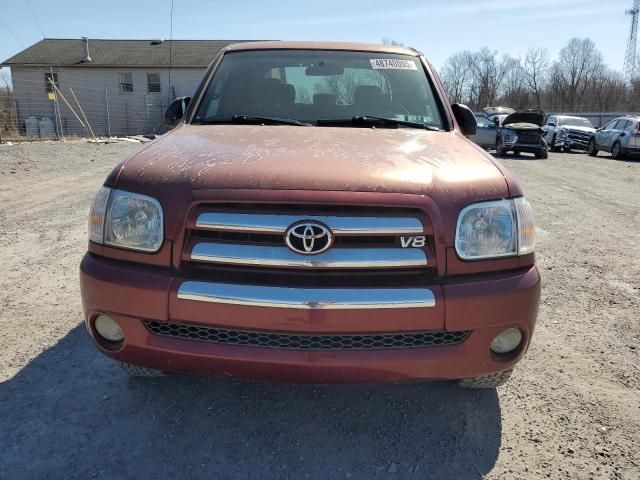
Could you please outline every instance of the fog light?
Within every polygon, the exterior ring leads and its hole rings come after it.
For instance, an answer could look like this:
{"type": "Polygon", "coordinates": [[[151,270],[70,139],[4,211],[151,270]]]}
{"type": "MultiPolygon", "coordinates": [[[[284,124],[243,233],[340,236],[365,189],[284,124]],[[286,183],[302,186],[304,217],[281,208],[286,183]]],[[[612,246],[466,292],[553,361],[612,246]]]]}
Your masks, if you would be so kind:
{"type": "Polygon", "coordinates": [[[521,343],[523,336],[522,331],[517,328],[508,328],[495,337],[491,343],[490,348],[494,353],[503,354],[509,353],[516,349],[521,343]]]}
{"type": "Polygon", "coordinates": [[[123,340],[124,336],[122,330],[118,324],[110,317],[106,315],[102,314],[95,319],[94,325],[95,329],[100,336],[105,339],[109,341],[116,342],[123,340]]]}

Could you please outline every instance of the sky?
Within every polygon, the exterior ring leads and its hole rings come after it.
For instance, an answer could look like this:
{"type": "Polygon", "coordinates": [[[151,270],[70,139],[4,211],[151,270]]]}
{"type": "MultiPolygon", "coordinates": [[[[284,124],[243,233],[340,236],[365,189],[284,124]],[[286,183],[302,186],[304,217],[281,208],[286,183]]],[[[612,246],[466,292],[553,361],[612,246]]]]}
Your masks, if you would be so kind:
{"type": "MultiPolygon", "coordinates": [[[[439,68],[449,55],[464,50],[476,50],[485,46],[516,57],[523,56],[529,46],[543,46],[554,56],[573,37],[591,37],[611,68],[622,70],[630,20],[624,11],[631,6],[632,0],[406,0],[394,3],[387,0],[325,0],[313,2],[302,0],[265,1],[261,0],[174,0],[173,39],[260,39],[356,41],[379,43],[385,38],[393,39],[420,50],[439,68]]],[[[50,38],[126,38],[135,39],[170,38],[170,0],[56,0],[0,0],[0,60],[4,60],[46,36],[50,38]]]]}

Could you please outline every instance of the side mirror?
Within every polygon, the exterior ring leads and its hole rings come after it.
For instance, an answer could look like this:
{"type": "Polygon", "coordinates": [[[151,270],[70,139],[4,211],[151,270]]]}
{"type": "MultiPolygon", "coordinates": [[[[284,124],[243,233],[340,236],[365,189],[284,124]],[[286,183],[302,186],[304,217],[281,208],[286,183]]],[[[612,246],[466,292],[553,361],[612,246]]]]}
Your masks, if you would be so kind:
{"type": "Polygon", "coordinates": [[[168,130],[175,128],[179,122],[180,122],[184,115],[191,99],[191,97],[179,97],[172,101],[167,108],[164,116],[166,125],[168,130]]]}
{"type": "Polygon", "coordinates": [[[466,105],[460,104],[453,104],[451,107],[454,114],[456,120],[464,136],[468,136],[475,135],[476,133],[477,124],[475,116],[473,112],[466,105]]]}

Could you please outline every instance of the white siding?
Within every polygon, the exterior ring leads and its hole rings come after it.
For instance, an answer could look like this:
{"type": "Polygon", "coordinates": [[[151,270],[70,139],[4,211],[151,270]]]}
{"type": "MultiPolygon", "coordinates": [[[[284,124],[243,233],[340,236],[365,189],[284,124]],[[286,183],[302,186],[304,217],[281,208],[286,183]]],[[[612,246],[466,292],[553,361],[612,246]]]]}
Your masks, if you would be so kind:
{"type": "MultiPolygon", "coordinates": [[[[112,136],[151,133],[160,124],[167,105],[174,97],[192,95],[204,74],[205,68],[181,69],[172,69],[171,76],[172,92],[169,91],[169,73],[167,68],[152,69],[79,67],[73,68],[52,69],[58,74],[59,88],[65,98],[82,120],[82,115],[73,97],[72,89],[75,94],[95,134],[99,136],[106,136],[110,130],[112,136]],[[135,91],[129,93],[119,93],[119,72],[131,72],[135,91]],[[161,93],[147,93],[147,73],[159,73],[161,80],[161,93]],[[109,116],[107,116],[107,102],[109,107],[109,116]]],[[[30,115],[55,119],[53,102],[48,100],[45,84],[45,68],[24,67],[12,67],[12,77],[21,130],[24,128],[24,120],[30,115]]],[[[64,135],[89,135],[60,96],[58,102],[60,109],[64,135]]]]}

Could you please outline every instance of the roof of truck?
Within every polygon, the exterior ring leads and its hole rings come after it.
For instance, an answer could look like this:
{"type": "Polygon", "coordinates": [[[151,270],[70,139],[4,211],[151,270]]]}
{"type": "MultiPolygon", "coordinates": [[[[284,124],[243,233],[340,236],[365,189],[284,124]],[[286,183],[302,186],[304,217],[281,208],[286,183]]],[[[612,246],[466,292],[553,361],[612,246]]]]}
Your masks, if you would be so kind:
{"type": "Polygon", "coordinates": [[[421,54],[414,49],[401,46],[360,43],[342,42],[299,41],[250,41],[241,43],[229,45],[226,49],[228,51],[263,50],[294,49],[315,50],[332,50],[361,51],[385,53],[409,55],[416,56],[421,54]]]}

